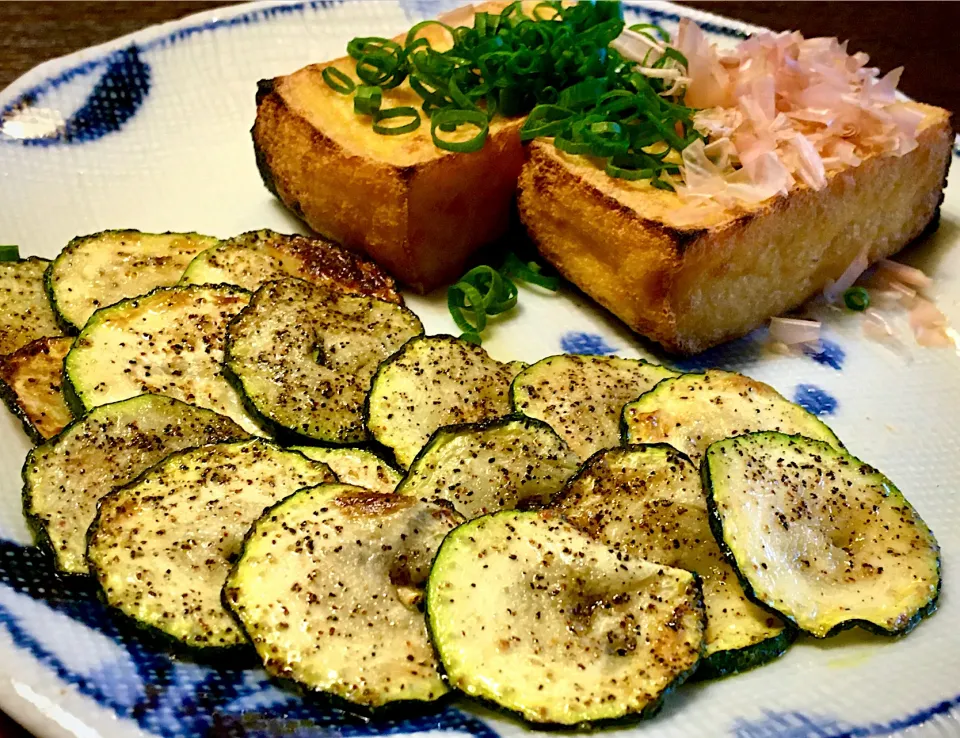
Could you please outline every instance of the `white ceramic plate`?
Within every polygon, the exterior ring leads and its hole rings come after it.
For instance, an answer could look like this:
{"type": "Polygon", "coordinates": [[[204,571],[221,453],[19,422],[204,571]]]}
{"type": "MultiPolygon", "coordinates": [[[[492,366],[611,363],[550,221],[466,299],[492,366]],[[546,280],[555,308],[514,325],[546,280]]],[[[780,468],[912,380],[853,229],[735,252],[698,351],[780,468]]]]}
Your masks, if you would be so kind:
{"type": "MultiPolygon", "coordinates": [[[[225,236],[264,226],[287,232],[302,227],[261,187],[249,137],[256,82],[341,53],[347,40],[358,33],[390,35],[441,9],[440,3],[416,0],[320,1],[287,5],[257,3],[208,13],[150,29],[40,66],[0,94],[0,242],[20,244],[23,253],[53,257],[71,237],[104,229],[192,230],[225,236]]],[[[760,333],[683,363],[685,367],[721,366],[747,372],[823,414],[856,455],[879,466],[897,483],[937,534],[943,550],[944,590],[940,611],[903,641],[850,632],[822,643],[803,638],[780,661],[740,676],[682,688],[656,719],[621,731],[652,736],[726,736],[772,738],[960,734],[960,489],[960,358],[953,349],[920,350],[904,329],[902,346],[886,347],[864,339],[857,314],[829,315],[822,353],[788,357],[765,354],[760,333]]],[[[341,735],[449,733],[505,736],[527,732],[522,725],[461,702],[435,715],[370,725],[301,699],[270,684],[260,670],[221,670],[176,660],[119,631],[84,584],[53,577],[48,561],[35,550],[21,514],[19,470],[29,444],[12,416],[0,416],[0,706],[40,736],[129,736],[144,732],[163,736],[224,735],[341,735]]],[[[532,360],[562,351],[645,355],[642,344],[613,320],[570,290],[554,296],[523,289],[518,313],[495,327],[486,345],[496,358],[532,360]]],[[[933,273],[938,304],[960,326],[960,189],[948,190],[938,233],[902,256],[933,273]]],[[[672,6],[628,3],[632,14],[673,26],[681,13],[692,15],[725,44],[750,30],[748,26],[672,6]]],[[[441,297],[409,299],[431,333],[454,331],[441,297]]]]}

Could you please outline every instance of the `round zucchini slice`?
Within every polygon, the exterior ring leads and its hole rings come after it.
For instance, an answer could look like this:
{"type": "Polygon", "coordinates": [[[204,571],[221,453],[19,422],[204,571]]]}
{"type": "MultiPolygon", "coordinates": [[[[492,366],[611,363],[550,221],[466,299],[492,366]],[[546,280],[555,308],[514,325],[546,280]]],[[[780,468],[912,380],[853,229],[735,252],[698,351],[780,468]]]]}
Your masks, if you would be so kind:
{"type": "Polygon", "coordinates": [[[676,372],[665,367],[639,360],[612,357],[581,355],[559,355],[546,358],[529,366],[514,379],[511,389],[511,399],[514,410],[546,422],[553,427],[581,459],[586,459],[598,450],[620,445],[620,417],[624,405],[652,388],[663,379],[676,376],[676,372]]]}
{"type": "Polygon", "coordinates": [[[295,278],[267,283],[256,292],[250,304],[229,327],[226,362],[251,409],[278,434],[334,443],[354,443],[367,439],[363,418],[363,404],[378,365],[411,338],[424,332],[418,317],[405,307],[369,297],[342,294],[295,278]]]}
{"type": "Polygon", "coordinates": [[[301,488],[337,480],[326,465],[259,439],[205,446],[176,453],[142,474],[138,479],[104,497],[89,532],[88,561],[108,604],[137,622],[140,626],[173,642],[212,655],[246,643],[246,638],[221,602],[221,591],[230,567],[240,554],[245,534],[266,509],[301,488]]]}
{"type": "Polygon", "coordinates": [[[711,370],[701,374],[686,374],[663,381],[650,391],[624,406],[622,418],[622,439],[624,444],[644,444],[667,443],[686,454],[699,466],[704,452],[711,443],[726,438],[757,431],[774,431],[808,436],[841,448],[841,443],[830,428],[810,412],[787,400],[769,385],[736,373],[711,370]]]}
{"type": "Polygon", "coordinates": [[[65,360],[65,395],[78,415],[98,406],[143,394],[165,395],[230,417],[250,433],[264,435],[264,431],[245,409],[240,394],[223,375],[223,352],[228,324],[249,302],[250,294],[238,288],[220,285],[158,289],[146,295],[125,300],[98,311],[87,323],[65,360]]]}
{"type": "Polygon", "coordinates": [[[269,230],[258,230],[245,233],[213,246],[197,256],[184,271],[181,282],[185,284],[233,284],[253,292],[266,282],[294,277],[340,292],[369,296],[399,304],[404,304],[395,282],[379,265],[324,238],[282,234],[269,230]]]}
{"type": "Polygon", "coordinates": [[[715,443],[707,451],[703,468],[714,534],[735,564],[750,595],[819,639],[856,625],[880,634],[897,635],[908,632],[936,608],[941,583],[939,546],[931,531],[891,481],[875,469],[843,451],[817,440],[765,431],[715,443]]]}
{"type": "Polygon", "coordinates": [[[413,338],[379,367],[367,398],[367,426],[374,439],[393,451],[399,465],[406,470],[435,431],[442,426],[477,422],[510,414],[509,387],[514,377],[524,366],[517,363],[504,364],[494,360],[480,346],[446,335],[413,338]]]}
{"type": "Polygon", "coordinates": [[[27,434],[37,443],[41,443],[57,434],[74,419],[63,395],[63,360],[73,344],[73,337],[49,337],[35,340],[9,355],[0,357],[0,396],[14,415],[19,417],[27,434]]]}
{"type": "Polygon", "coordinates": [[[153,395],[143,395],[99,407],[65,429],[60,435],[29,452],[23,467],[23,505],[26,516],[34,525],[41,541],[49,544],[58,570],[71,574],[86,574],[88,569],[85,557],[88,528],[95,518],[99,499],[116,488],[126,484],[172,453],[191,447],[245,438],[249,435],[230,419],[170,398],[153,395]]]}
{"type": "Polygon", "coordinates": [[[435,432],[413,463],[396,492],[416,497],[446,500],[467,519],[501,510],[546,503],[578,469],[578,459],[549,425],[534,419],[521,416],[479,423],[444,427],[435,432]]]}
{"type": "Polygon", "coordinates": [[[0,355],[10,354],[36,339],[61,335],[60,327],[45,291],[44,276],[50,262],[44,259],[33,257],[16,261],[0,262],[0,346],[0,355]]]}
{"type": "Polygon", "coordinates": [[[50,299],[61,321],[75,331],[81,329],[96,310],[124,299],[146,294],[157,288],[175,286],[191,260],[203,251],[220,242],[216,238],[195,233],[144,233],[137,230],[111,230],[75,238],[69,242],[49,267],[46,277],[50,299]]]}
{"type": "Polygon", "coordinates": [[[460,522],[459,516],[437,504],[395,494],[383,494],[347,485],[333,484],[301,490],[267,511],[252,529],[224,588],[224,599],[250,637],[270,675],[294,680],[310,691],[327,694],[363,708],[374,709],[399,702],[436,700],[448,691],[438,671],[438,662],[429,640],[423,610],[423,589],[435,554],[444,536],[460,522]]]}
{"type": "Polygon", "coordinates": [[[659,564],[695,572],[701,577],[707,620],[704,657],[697,669],[697,677],[714,677],[744,670],[779,657],[791,642],[796,631],[746,597],[735,571],[726,560],[711,532],[706,500],[698,472],[688,458],[665,444],[611,449],[595,454],[550,506],[575,527],[616,551],[659,564]]]}
{"type": "Polygon", "coordinates": [[[626,557],[581,533],[552,512],[506,511],[478,518],[455,529],[442,543],[427,584],[428,626],[450,684],[469,695],[489,701],[534,723],[568,725],[654,714],[664,696],[693,672],[701,656],[705,622],[700,586],[696,574],[626,557]]]}
{"type": "Polygon", "coordinates": [[[402,479],[402,474],[372,451],[354,447],[343,447],[333,448],[310,446],[299,446],[292,449],[303,453],[307,458],[328,464],[340,482],[377,492],[390,493],[394,491],[402,479]]]}

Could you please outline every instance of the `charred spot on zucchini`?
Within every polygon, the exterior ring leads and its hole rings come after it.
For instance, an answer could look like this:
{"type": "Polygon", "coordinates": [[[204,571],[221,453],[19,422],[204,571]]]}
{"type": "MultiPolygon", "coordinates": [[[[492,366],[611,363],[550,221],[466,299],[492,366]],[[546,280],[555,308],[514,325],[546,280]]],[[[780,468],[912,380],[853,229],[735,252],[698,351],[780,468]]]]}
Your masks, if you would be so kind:
{"type": "Polygon", "coordinates": [[[0,355],[10,354],[37,339],[61,335],[61,330],[44,288],[44,274],[50,262],[44,259],[32,258],[0,262],[0,355]]]}
{"type": "Polygon", "coordinates": [[[57,434],[73,420],[73,416],[63,394],[63,361],[73,342],[73,338],[67,337],[39,338],[9,355],[0,357],[0,396],[14,415],[20,419],[26,433],[37,443],[41,443],[57,434]]]}
{"type": "Polygon", "coordinates": [[[131,399],[99,407],[70,425],[56,437],[31,451],[23,466],[23,508],[42,541],[50,547],[58,570],[71,574],[86,574],[88,569],[85,557],[87,531],[96,515],[98,501],[110,491],[131,481],[147,469],[173,453],[186,448],[244,438],[249,435],[230,419],[170,398],[153,395],[142,395],[131,399]]]}
{"type": "Polygon", "coordinates": [[[368,296],[399,304],[404,304],[393,278],[374,262],[327,239],[317,236],[286,235],[269,230],[260,230],[245,233],[217,244],[200,254],[186,267],[181,280],[183,284],[233,284],[253,292],[266,282],[295,277],[339,292],[368,296]]]}
{"type": "Polygon", "coordinates": [[[264,431],[245,409],[240,395],[223,374],[222,364],[228,324],[249,302],[250,294],[238,288],[220,285],[161,288],[143,296],[127,299],[96,312],[84,327],[65,360],[65,394],[78,415],[98,406],[143,394],[165,395],[230,417],[250,433],[263,435],[264,431]]]}
{"type": "Polygon", "coordinates": [[[393,493],[403,477],[400,472],[372,451],[355,447],[334,447],[301,446],[291,448],[300,452],[310,459],[326,463],[342,483],[382,493],[393,493]]]}
{"type": "Polygon", "coordinates": [[[267,508],[299,489],[336,480],[329,467],[259,438],[190,449],[171,455],[133,481],[101,499],[97,516],[90,528],[87,561],[108,604],[154,634],[161,635],[179,644],[212,654],[247,643],[244,634],[222,604],[221,591],[231,564],[239,557],[246,532],[267,508]]]}
{"type": "Polygon", "coordinates": [[[423,590],[435,554],[444,536],[460,522],[459,516],[440,504],[395,494],[378,493],[348,485],[329,484],[299,491],[265,512],[251,530],[224,587],[224,601],[239,620],[271,675],[293,680],[312,692],[328,694],[361,708],[374,709],[398,702],[435,700],[449,691],[438,673],[438,662],[429,639],[422,606],[423,590]]]}
{"type": "Polygon", "coordinates": [[[928,527],[891,481],[880,472],[847,453],[818,440],[763,431],[711,444],[702,467],[715,536],[740,574],[749,595],[816,637],[825,637],[856,625],[887,636],[906,633],[936,609],[941,583],[939,545],[928,527]]]}
{"type": "Polygon", "coordinates": [[[368,438],[363,418],[363,405],[377,367],[409,339],[424,332],[418,317],[405,307],[369,297],[343,294],[295,278],[265,283],[229,327],[225,362],[251,410],[278,434],[332,443],[356,443],[368,438]]]}
{"type": "Polygon", "coordinates": [[[683,452],[698,466],[701,462],[703,453],[712,442],[756,431],[771,431],[805,435],[841,448],[841,443],[830,428],[814,415],[803,408],[789,401],[768,385],[740,374],[716,370],[710,370],[702,374],[686,374],[664,380],[651,390],[624,406],[622,417],[622,439],[624,444],[645,444],[666,443],[683,452]]]}
{"type": "Polygon", "coordinates": [[[394,452],[397,463],[407,469],[433,433],[442,426],[475,422],[504,416],[510,413],[509,384],[524,365],[514,362],[505,365],[493,359],[480,346],[446,335],[412,338],[397,352],[381,364],[374,378],[366,402],[367,427],[374,439],[394,452]]]}
{"type": "Polygon", "coordinates": [[[431,635],[450,683],[467,694],[493,703],[534,723],[564,725],[651,715],[666,694],[690,675],[700,659],[705,625],[700,586],[695,574],[625,556],[582,534],[552,511],[527,512],[507,511],[475,519],[455,529],[441,544],[427,584],[427,614],[431,635]]]}
{"type": "Polygon", "coordinates": [[[75,238],[69,242],[47,269],[46,286],[53,306],[63,324],[75,331],[82,328],[95,311],[124,299],[146,294],[157,288],[175,286],[193,257],[218,243],[218,239],[196,233],[146,233],[136,230],[111,230],[75,238]]]}
{"type": "Polygon", "coordinates": [[[481,423],[449,426],[437,430],[413,462],[397,493],[416,497],[446,500],[467,519],[501,510],[546,503],[578,469],[578,459],[549,425],[532,418],[515,416],[481,423]]]}
{"type": "Polygon", "coordinates": [[[608,449],[594,454],[550,506],[577,529],[615,550],[628,556],[697,573],[701,579],[707,618],[704,657],[697,669],[697,677],[719,676],[754,667],[782,655],[796,632],[782,621],[747,598],[734,571],[719,548],[710,527],[706,498],[697,469],[685,455],[664,444],[608,449]]]}
{"type": "Polygon", "coordinates": [[[514,410],[549,423],[580,458],[584,460],[597,451],[620,445],[620,416],[624,405],[652,388],[663,379],[676,376],[676,372],[665,367],[640,360],[586,355],[559,355],[545,358],[529,366],[515,378],[511,387],[511,399],[514,410]]]}

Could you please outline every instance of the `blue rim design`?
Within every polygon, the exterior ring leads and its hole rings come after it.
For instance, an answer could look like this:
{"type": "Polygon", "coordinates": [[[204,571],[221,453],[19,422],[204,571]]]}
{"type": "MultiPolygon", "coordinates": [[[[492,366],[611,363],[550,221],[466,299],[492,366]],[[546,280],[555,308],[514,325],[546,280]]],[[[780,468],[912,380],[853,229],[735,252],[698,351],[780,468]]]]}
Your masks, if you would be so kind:
{"type": "MultiPolygon", "coordinates": [[[[167,737],[207,734],[230,736],[315,735],[335,732],[345,737],[405,733],[430,730],[455,731],[491,738],[497,735],[480,720],[449,705],[432,716],[368,723],[341,711],[305,701],[270,684],[258,669],[213,669],[182,661],[118,629],[104,606],[95,597],[89,583],[59,577],[45,553],[0,541],[0,586],[30,598],[119,644],[128,654],[145,686],[143,694],[132,700],[119,699],[105,687],[108,673],[95,678],[72,669],[50,648],[33,636],[9,609],[0,605],[0,626],[9,633],[17,645],[80,692],[124,718],[134,720],[142,729],[167,737]]],[[[0,110],[0,120],[32,106],[50,92],[102,69],[102,75],[82,106],[50,137],[17,140],[0,135],[1,142],[28,145],[70,144],[94,140],[121,129],[143,105],[150,90],[150,67],[143,57],[146,52],[175,45],[203,33],[334,6],[346,0],[315,0],[256,9],[231,17],[200,22],[75,65],[27,89],[0,110]]],[[[813,717],[797,713],[766,713],[761,721],[737,720],[731,727],[732,734],[745,738],[797,738],[816,735],[820,738],[868,738],[920,725],[936,717],[955,714],[960,702],[960,695],[886,723],[851,725],[826,717],[813,717]]],[[[655,22],[678,22],[682,16],[677,13],[647,7],[633,0],[625,0],[624,7],[655,22]]],[[[746,31],[709,20],[697,20],[707,32],[731,38],[746,38],[746,31]]],[[[733,361],[733,354],[716,354],[679,368],[692,371],[733,361]]],[[[755,356],[759,342],[756,335],[741,339],[736,364],[755,356]]],[[[581,333],[572,342],[595,353],[611,353],[610,347],[581,333]]],[[[425,13],[425,0],[399,0],[410,14],[425,13]]],[[[842,362],[842,348],[838,355],[811,358],[831,366],[842,362]]],[[[956,144],[952,153],[960,158],[960,143],[956,144]]]]}

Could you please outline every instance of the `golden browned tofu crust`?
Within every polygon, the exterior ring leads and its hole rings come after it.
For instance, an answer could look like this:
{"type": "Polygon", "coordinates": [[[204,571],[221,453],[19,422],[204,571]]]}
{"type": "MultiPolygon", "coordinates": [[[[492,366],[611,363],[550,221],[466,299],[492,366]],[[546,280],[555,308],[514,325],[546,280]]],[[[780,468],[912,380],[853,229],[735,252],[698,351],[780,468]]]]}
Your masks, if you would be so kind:
{"type": "MultiPolygon", "coordinates": [[[[438,149],[432,141],[429,121],[424,115],[419,129],[403,135],[385,136],[372,131],[369,118],[354,113],[352,96],[335,93],[322,79],[322,70],[329,65],[352,75],[355,61],[347,57],[322,64],[311,65],[287,76],[261,81],[257,97],[257,117],[252,131],[257,163],[266,186],[289,208],[315,230],[350,247],[364,251],[414,290],[422,293],[455,280],[474,251],[504,234],[508,228],[517,179],[523,162],[523,150],[518,134],[523,118],[494,119],[485,145],[479,152],[463,154],[438,149]]],[[[411,105],[418,109],[422,101],[406,83],[383,93],[383,108],[411,105]]],[[[440,30],[430,26],[425,32],[438,49],[445,41],[440,30]]],[[[499,12],[506,3],[498,2],[477,6],[476,10],[499,12]]]]}
{"type": "Polygon", "coordinates": [[[692,354],[749,332],[770,317],[794,309],[840,276],[863,249],[871,262],[891,256],[922,233],[938,214],[953,142],[948,111],[916,103],[926,116],[915,150],[903,156],[874,156],[855,167],[829,174],[827,187],[816,192],[803,186],[744,211],[713,216],[701,223],[680,225],[675,216],[682,204],[677,194],[657,190],[648,183],[612,179],[587,158],[560,153],[549,140],[532,142],[520,177],[519,204],[520,217],[543,255],[568,279],[635,330],[679,354],[692,354]]]}

